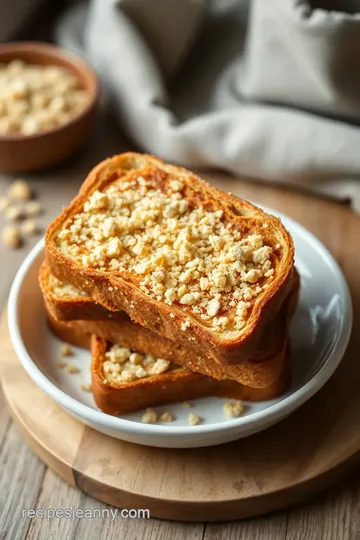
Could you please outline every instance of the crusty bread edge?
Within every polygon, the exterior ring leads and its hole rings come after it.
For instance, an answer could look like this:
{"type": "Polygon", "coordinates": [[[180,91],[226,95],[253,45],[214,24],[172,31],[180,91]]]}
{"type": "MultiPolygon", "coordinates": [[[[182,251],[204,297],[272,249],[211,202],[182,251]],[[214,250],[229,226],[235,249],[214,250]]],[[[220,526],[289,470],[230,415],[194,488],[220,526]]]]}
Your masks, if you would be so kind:
{"type": "Polygon", "coordinates": [[[146,378],[124,385],[116,385],[107,383],[104,379],[102,371],[102,366],[107,348],[107,342],[94,334],[91,341],[92,361],[92,388],[95,401],[97,405],[102,411],[112,415],[125,414],[148,407],[161,406],[172,403],[186,401],[208,396],[222,397],[252,401],[262,401],[276,398],[285,391],[290,381],[290,363],[288,359],[284,364],[283,370],[278,379],[268,387],[259,389],[247,387],[233,381],[217,381],[204,375],[183,370],[173,370],[151,378],[146,378]]]}
{"type": "Polygon", "coordinates": [[[92,389],[95,402],[100,409],[107,414],[116,415],[125,414],[148,407],[160,406],[176,402],[186,401],[209,396],[246,400],[255,402],[273,399],[283,394],[290,383],[291,375],[288,347],[285,360],[278,378],[269,385],[262,388],[252,388],[231,380],[218,381],[208,376],[186,370],[175,370],[153,377],[139,380],[129,384],[116,385],[105,382],[102,372],[102,366],[108,346],[107,341],[99,336],[84,333],[81,327],[68,322],[58,321],[49,317],[50,328],[56,336],[62,341],[73,345],[91,350],[92,362],[91,367],[92,389]]]}
{"type": "Polygon", "coordinates": [[[38,276],[39,283],[47,309],[50,311],[54,318],[60,321],[87,320],[112,321],[119,321],[130,320],[127,314],[123,311],[111,312],[93,300],[90,295],[85,296],[71,297],[67,296],[61,297],[57,296],[51,289],[49,285],[50,270],[45,260],[41,264],[38,276]]]}
{"type": "MultiPolygon", "coordinates": [[[[82,334],[95,334],[110,342],[120,344],[134,350],[166,358],[193,371],[202,373],[213,378],[224,380],[231,379],[248,386],[260,388],[268,386],[274,382],[282,371],[285,358],[285,343],[288,327],[297,305],[299,292],[299,280],[296,279],[290,294],[282,308],[282,312],[278,315],[283,320],[275,322],[280,326],[282,336],[280,346],[261,358],[254,357],[232,366],[224,366],[211,359],[202,358],[194,354],[189,350],[127,320],[120,321],[108,320],[75,320],[67,323],[82,334]]],[[[54,305],[52,301],[54,296],[44,284],[44,278],[47,274],[47,269],[41,266],[40,279],[43,283],[43,290],[46,312],[51,326],[57,331],[61,324],[66,328],[66,322],[57,317],[63,302],[67,310],[71,301],[57,299],[54,305]]],[[[81,315],[81,306],[83,301],[85,312],[90,312],[90,307],[83,296],[73,303],[77,306],[75,312],[81,315]]],[[[274,339],[278,338],[277,334],[274,339]]]]}
{"type": "Polygon", "coordinates": [[[169,347],[169,344],[141,332],[136,328],[132,328],[132,323],[124,323],[124,329],[120,328],[118,323],[114,324],[103,321],[76,320],[72,321],[58,321],[48,308],[48,304],[45,302],[46,315],[50,328],[57,337],[71,344],[81,347],[88,348],[88,343],[83,344],[83,336],[95,334],[109,342],[116,343],[142,353],[165,358],[194,372],[222,381],[230,380],[249,387],[258,388],[265,388],[276,381],[284,367],[287,338],[285,333],[284,340],[274,354],[261,362],[249,360],[235,366],[223,366],[210,359],[206,362],[199,363],[196,356],[192,356],[190,352],[182,349],[177,346],[169,347]]]}

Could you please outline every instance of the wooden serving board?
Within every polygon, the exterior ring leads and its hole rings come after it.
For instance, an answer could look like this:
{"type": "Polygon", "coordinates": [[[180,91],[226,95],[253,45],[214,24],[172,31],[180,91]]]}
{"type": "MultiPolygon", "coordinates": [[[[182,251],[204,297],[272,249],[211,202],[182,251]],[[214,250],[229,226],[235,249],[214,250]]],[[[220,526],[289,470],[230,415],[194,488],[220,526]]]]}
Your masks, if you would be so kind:
{"type": "Polygon", "coordinates": [[[359,321],[360,295],[360,219],[345,207],[295,194],[286,193],[277,198],[275,190],[261,190],[265,197],[256,197],[253,186],[249,197],[289,213],[318,235],[338,259],[348,280],[354,304],[355,326],[349,348],[337,372],[320,392],[299,410],[278,425],[252,437],[217,447],[185,450],[165,449],[144,447],[110,438],[85,426],[67,414],[33,383],[22,368],[12,348],[4,315],[0,330],[0,377],[6,400],[13,418],[24,437],[41,459],[72,485],[97,498],[116,507],[131,508],[149,508],[151,516],[176,520],[194,520],[199,521],[226,520],[248,517],[273,511],[298,503],[326,488],[337,481],[357,463],[360,455],[360,329],[359,321]]]}

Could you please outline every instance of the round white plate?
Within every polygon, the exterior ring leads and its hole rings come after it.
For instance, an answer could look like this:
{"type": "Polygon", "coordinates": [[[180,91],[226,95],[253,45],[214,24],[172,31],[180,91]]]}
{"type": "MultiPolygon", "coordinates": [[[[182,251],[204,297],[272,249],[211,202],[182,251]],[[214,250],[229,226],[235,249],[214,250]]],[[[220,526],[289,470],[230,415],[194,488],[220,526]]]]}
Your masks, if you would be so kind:
{"type": "Polygon", "coordinates": [[[113,417],[98,410],[91,395],[80,388],[81,383],[90,382],[90,353],[79,348],[71,361],[81,369],[80,374],[70,374],[58,366],[60,342],[52,335],[46,325],[43,303],[38,281],[38,270],[43,257],[43,241],[39,242],[26,258],[15,279],[11,290],[9,302],[9,329],[14,348],[22,364],[35,383],[62,407],[81,421],[95,429],[114,437],[128,441],[146,445],[180,448],[216,445],[245,437],[265,429],[283,419],[315,394],[325,383],[336,369],[345,351],[350,335],[352,319],[351,301],[346,282],[336,262],[324,246],[309,232],[296,222],[277,212],[267,209],[271,213],[279,216],[294,238],[296,250],[296,265],[301,276],[301,287],[300,302],[291,327],[291,358],[293,373],[292,384],[286,393],[279,398],[259,403],[248,403],[243,416],[231,419],[224,417],[222,409],[225,398],[207,398],[194,400],[192,409],[186,409],[180,404],[167,405],[156,409],[173,413],[176,419],[172,424],[141,424],[141,411],[121,417],[113,417]],[[196,426],[187,426],[187,418],[190,410],[203,417],[203,423],[196,426]]]}

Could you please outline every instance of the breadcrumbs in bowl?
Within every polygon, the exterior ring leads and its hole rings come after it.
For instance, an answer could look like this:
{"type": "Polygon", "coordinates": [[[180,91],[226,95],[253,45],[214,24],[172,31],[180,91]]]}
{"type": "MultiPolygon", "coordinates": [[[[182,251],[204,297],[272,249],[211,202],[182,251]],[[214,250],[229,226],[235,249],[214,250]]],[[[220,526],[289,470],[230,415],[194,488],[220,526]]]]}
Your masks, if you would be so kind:
{"type": "Polygon", "coordinates": [[[93,124],[98,96],[98,85],[95,73],[84,61],[71,53],[49,44],[34,42],[0,44],[0,169],[7,171],[27,171],[43,169],[61,162],[78,148],[85,140],[90,133],[93,124]]]}

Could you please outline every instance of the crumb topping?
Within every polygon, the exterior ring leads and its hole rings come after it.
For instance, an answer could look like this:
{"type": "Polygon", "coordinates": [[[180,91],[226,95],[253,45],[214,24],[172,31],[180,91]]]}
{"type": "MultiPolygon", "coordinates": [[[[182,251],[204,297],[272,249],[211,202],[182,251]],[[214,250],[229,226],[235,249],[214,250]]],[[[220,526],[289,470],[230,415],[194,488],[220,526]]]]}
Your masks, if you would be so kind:
{"type": "Polygon", "coordinates": [[[202,418],[198,415],[192,412],[190,412],[188,416],[188,424],[192,426],[200,424],[202,422],[202,418]]]}
{"type": "MultiPolygon", "coordinates": [[[[19,59],[15,59],[6,64],[0,64],[0,135],[11,135],[15,134],[30,135],[65,124],[84,110],[89,101],[89,93],[82,88],[81,81],[72,73],[65,68],[55,65],[38,65],[28,64],[19,59]]],[[[21,192],[19,191],[20,198],[23,198],[21,192]]]]}
{"type": "Polygon", "coordinates": [[[159,420],[161,422],[173,422],[174,420],[174,416],[170,413],[166,411],[160,415],[159,420]]]}
{"type": "Polygon", "coordinates": [[[41,214],[42,210],[42,208],[41,204],[37,201],[29,201],[25,206],[25,211],[28,216],[35,216],[41,214]]]}
{"type": "Polygon", "coordinates": [[[156,422],[158,417],[156,412],[155,410],[151,408],[147,408],[144,412],[141,418],[141,422],[144,423],[154,423],[156,422]]]}
{"type": "Polygon", "coordinates": [[[63,357],[73,356],[73,350],[71,346],[67,343],[63,343],[60,347],[60,355],[63,357]]]}
{"type": "Polygon", "coordinates": [[[4,196],[0,196],[0,211],[4,211],[6,209],[11,205],[11,201],[8,197],[4,196]]]}
{"type": "Polygon", "coordinates": [[[110,382],[121,383],[126,383],[153,376],[159,375],[168,371],[176,368],[180,369],[169,361],[161,358],[156,358],[148,354],[144,355],[137,352],[133,352],[129,349],[118,345],[112,345],[105,355],[106,359],[103,365],[103,374],[105,379],[110,382]]]}
{"type": "Polygon", "coordinates": [[[29,185],[26,181],[19,179],[18,179],[11,184],[8,189],[8,194],[12,199],[16,199],[24,201],[31,199],[32,195],[32,191],[29,185]]]}
{"type": "Polygon", "coordinates": [[[185,408],[191,408],[192,406],[192,404],[190,402],[186,401],[182,403],[182,407],[185,408]]]}
{"type": "Polygon", "coordinates": [[[16,206],[9,206],[5,211],[5,217],[6,221],[20,221],[24,216],[23,210],[20,208],[16,206]]]}
{"type": "Polygon", "coordinates": [[[62,369],[62,368],[66,368],[68,364],[68,362],[64,360],[60,360],[57,362],[57,366],[62,369]]]}
{"type": "Polygon", "coordinates": [[[240,400],[235,400],[237,401],[229,402],[225,403],[223,407],[223,411],[226,416],[233,417],[238,417],[242,414],[244,410],[244,406],[242,401],[240,400]]]}
{"type": "Polygon", "coordinates": [[[22,232],[26,235],[35,235],[39,232],[39,228],[36,221],[32,219],[26,219],[28,220],[24,221],[21,227],[22,232]]]}
{"type": "MultiPolygon", "coordinates": [[[[144,293],[169,305],[178,305],[215,330],[239,330],[244,327],[251,308],[251,300],[260,294],[273,274],[272,248],[264,243],[262,235],[241,233],[232,223],[226,223],[222,210],[210,211],[200,205],[193,207],[182,193],[185,187],[181,180],[171,180],[163,191],[157,188],[153,179],[140,176],[111,185],[103,191],[95,191],[85,203],[83,208],[59,233],[57,238],[61,251],[84,267],[119,272],[127,279],[137,284],[144,293]]],[[[186,330],[188,324],[183,324],[182,330],[186,330]]]]}
{"type": "Polygon", "coordinates": [[[21,246],[22,242],[21,236],[18,229],[16,227],[12,226],[6,226],[1,232],[1,238],[4,245],[10,248],[15,249],[19,248],[21,246]]]}
{"type": "Polygon", "coordinates": [[[69,296],[74,297],[79,297],[86,296],[85,292],[80,290],[69,284],[66,284],[54,276],[55,275],[49,274],[49,286],[51,291],[57,296],[61,298],[69,296]]]}
{"type": "Polygon", "coordinates": [[[66,370],[71,374],[76,374],[80,373],[80,369],[76,366],[74,364],[70,364],[68,363],[66,367],[66,370]]]}

